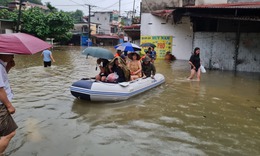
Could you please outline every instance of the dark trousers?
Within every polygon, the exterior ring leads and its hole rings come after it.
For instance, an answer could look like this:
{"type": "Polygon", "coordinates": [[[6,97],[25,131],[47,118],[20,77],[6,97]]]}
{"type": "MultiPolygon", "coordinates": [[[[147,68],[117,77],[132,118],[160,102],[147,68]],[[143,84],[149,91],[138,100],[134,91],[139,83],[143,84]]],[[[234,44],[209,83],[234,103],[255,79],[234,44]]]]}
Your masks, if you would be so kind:
{"type": "Polygon", "coordinates": [[[44,67],[52,66],[51,65],[51,61],[47,62],[44,61],[44,67]]]}

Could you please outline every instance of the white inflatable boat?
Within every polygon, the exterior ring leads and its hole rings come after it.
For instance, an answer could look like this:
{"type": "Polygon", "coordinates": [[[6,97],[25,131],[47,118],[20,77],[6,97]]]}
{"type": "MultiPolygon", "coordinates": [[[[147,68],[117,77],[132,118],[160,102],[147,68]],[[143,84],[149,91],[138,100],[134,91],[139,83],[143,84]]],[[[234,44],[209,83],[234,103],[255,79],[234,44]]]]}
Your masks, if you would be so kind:
{"type": "Polygon", "coordinates": [[[136,95],[146,91],[159,85],[165,82],[165,77],[161,74],[155,74],[154,79],[150,78],[151,77],[145,78],[140,78],[136,80],[128,82],[114,83],[109,83],[101,82],[93,80],[80,80],[72,84],[70,88],[71,94],[77,98],[78,98],[91,101],[120,101],[125,100],[136,95]]]}

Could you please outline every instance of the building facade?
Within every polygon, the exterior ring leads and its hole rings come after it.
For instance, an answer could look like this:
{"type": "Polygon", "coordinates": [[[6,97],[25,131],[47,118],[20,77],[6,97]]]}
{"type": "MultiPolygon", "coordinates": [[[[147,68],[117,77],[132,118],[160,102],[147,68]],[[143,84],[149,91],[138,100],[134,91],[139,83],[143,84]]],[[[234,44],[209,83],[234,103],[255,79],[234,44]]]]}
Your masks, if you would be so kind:
{"type": "MultiPolygon", "coordinates": [[[[170,1],[164,3],[166,7],[171,13],[167,13],[167,11],[156,10],[145,13],[142,13],[141,35],[152,36],[157,36],[168,35],[173,36],[172,43],[172,54],[176,56],[177,59],[188,60],[194,48],[199,46],[201,49],[201,59],[204,66],[211,69],[232,70],[237,71],[260,72],[260,48],[259,44],[260,30],[258,29],[260,26],[260,1],[240,0],[222,0],[218,1],[210,0],[200,0],[185,2],[191,5],[180,6],[184,1],[182,1],[178,1],[171,7],[170,1]]],[[[148,7],[152,8],[151,5],[148,7]]]]}
{"type": "Polygon", "coordinates": [[[119,13],[116,11],[110,11],[108,12],[94,12],[94,14],[95,15],[91,16],[91,22],[98,23],[100,24],[97,30],[97,33],[100,34],[108,34],[113,35],[118,33],[119,17],[119,13]]]}

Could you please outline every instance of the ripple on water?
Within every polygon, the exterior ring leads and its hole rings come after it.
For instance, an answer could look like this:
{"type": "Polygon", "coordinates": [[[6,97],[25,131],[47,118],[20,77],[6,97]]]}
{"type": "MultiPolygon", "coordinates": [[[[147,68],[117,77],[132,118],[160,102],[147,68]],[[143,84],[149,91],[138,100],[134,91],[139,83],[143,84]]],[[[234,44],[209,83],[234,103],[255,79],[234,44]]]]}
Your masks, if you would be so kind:
{"type": "Polygon", "coordinates": [[[183,121],[180,119],[172,117],[163,116],[159,118],[161,120],[167,123],[174,123],[179,124],[183,124],[183,121]]]}

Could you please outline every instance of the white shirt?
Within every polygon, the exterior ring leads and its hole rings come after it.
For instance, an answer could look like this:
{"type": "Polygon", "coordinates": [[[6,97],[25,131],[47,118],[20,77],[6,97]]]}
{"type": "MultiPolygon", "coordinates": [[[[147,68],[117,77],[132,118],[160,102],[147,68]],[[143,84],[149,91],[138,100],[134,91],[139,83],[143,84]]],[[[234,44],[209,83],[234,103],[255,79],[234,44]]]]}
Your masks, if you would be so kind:
{"type": "MultiPolygon", "coordinates": [[[[13,97],[13,95],[10,85],[8,78],[8,76],[6,70],[6,66],[5,61],[4,63],[1,59],[0,62],[0,85],[1,89],[3,87],[7,95],[8,100],[11,101],[13,97]]],[[[3,102],[0,102],[0,106],[2,103],[3,102]]]]}

